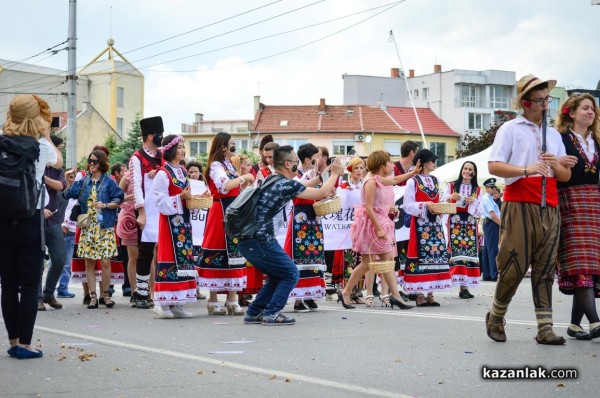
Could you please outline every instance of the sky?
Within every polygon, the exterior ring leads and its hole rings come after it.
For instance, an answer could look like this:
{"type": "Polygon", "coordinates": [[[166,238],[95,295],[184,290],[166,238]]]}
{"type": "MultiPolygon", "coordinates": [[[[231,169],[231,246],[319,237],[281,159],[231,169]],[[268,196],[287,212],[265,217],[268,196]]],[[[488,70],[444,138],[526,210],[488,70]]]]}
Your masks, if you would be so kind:
{"type": "MultiPolygon", "coordinates": [[[[389,76],[391,67],[414,69],[417,76],[432,73],[434,64],[441,64],[443,71],[455,69],[481,70],[492,69],[514,71],[518,77],[532,73],[543,79],[556,79],[562,87],[596,88],[599,80],[600,51],[597,41],[600,36],[600,6],[592,6],[590,0],[516,0],[494,1],[470,0],[222,0],[218,1],[160,0],[86,0],[77,2],[77,66],[83,66],[106,47],[107,38],[112,37],[116,48],[145,75],[145,116],[162,115],[167,133],[179,133],[182,123],[193,123],[195,113],[204,113],[204,120],[253,119],[253,97],[258,94],[265,105],[317,105],[322,97],[330,105],[343,104],[343,74],[389,76]],[[389,41],[392,30],[396,44],[389,41]]],[[[0,59],[22,60],[63,42],[68,36],[68,0],[3,0],[0,9],[3,16],[0,40],[0,59]]],[[[44,55],[32,58],[25,62],[67,70],[67,51],[61,51],[52,56],[44,55]]]]}

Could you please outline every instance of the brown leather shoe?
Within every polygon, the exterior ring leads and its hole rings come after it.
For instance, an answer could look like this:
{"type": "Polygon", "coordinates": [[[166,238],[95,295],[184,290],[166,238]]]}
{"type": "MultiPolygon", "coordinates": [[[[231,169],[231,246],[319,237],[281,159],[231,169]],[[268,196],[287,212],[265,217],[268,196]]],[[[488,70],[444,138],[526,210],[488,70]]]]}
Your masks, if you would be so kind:
{"type": "Polygon", "coordinates": [[[550,331],[545,334],[546,335],[541,336],[538,334],[535,338],[535,339],[538,344],[549,345],[562,345],[566,343],[566,340],[561,336],[555,335],[554,331],[550,331]]]}
{"type": "Polygon", "coordinates": [[[62,308],[62,304],[59,303],[54,296],[44,295],[43,298],[43,302],[47,304],[49,304],[49,306],[55,309],[60,309],[62,308]]]}
{"type": "Polygon", "coordinates": [[[500,342],[506,342],[506,336],[504,329],[505,321],[503,318],[501,323],[496,324],[492,324],[490,319],[491,317],[491,312],[486,313],[486,328],[488,337],[495,341],[500,342]]]}

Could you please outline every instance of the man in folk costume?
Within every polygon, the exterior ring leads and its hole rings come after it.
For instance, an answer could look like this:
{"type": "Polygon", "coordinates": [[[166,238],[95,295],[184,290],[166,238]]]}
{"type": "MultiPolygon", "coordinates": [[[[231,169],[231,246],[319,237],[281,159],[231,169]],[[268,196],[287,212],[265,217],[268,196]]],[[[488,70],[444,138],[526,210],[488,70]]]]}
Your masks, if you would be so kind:
{"type": "Polygon", "coordinates": [[[273,166],[273,155],[274,151],[279,145],[273,142],[269,142],[264,146],[263,151],[261,157],[267,164],[266,166],[261,165],[256,174],[256,178],[255,183],[257,185],[265,179],[276,172],[273,166]]]}
{"type": "Polygon", "coordinates": [[[549,92],[557,84],[555,80],[543,81],[532,75],[527,75],[517,82],[517,96],[512,104],[515,109],[523,109],[523,114],[501,126],[497,133],[488,162],[489,173],[505,178],[504,202],[501,217],[501,231],[500,248],[497,260],[499,275],[491,311],[486,314],[486,328],[488,336],[494,341],[505,342],[504,318],[511,300],[530,265],[533,298],[538,326],[538,332],[535,340],[540,344],[560,345],[565,343],[565,339],[555,334],[552,328],[552,288],[556,264],[556,259],[559,236],[559,210],[558,206],[557,181],[568,181],[572,171],[559,162],[559,158],[566,156],[566,150],[559,133],[551,127],[545,128],[543,121],[551,99],[549,92]]]}
{"type": "Polygon", "coordinates": [[[140,120],[140,125],[143,142],[142,148],[133,153],[129,164],[129,168],[133,185],[135,207],[137,215],[137,222],[140,230],[138,247],[139,253],[136,268],[136,276],[137,284],[136,291],[132,294],[131,301],[133,307],[145,309],[149,308],[148,302],[149,296],[148,287],[156,243],[158,239],[158,230],[159,212],[155,202],[153,190],[153,179],[156,173],[164,164],[159,148],[163,137],[164,128],[161,116],[156,116],[140,120]]]}

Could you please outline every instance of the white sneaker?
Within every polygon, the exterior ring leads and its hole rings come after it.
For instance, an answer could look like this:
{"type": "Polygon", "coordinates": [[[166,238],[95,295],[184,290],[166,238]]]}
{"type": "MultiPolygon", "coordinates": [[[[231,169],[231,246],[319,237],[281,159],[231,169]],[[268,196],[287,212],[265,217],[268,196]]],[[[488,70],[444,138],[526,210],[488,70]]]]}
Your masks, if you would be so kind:
{"type": "Polygon", "coordinates": [[[159,315],[159,317],[163,318],[167,318],[169,319],[174,318],[174,315],[169,307],[165,305],[165,306],[158,304],[156,304],[153,309],[154,312],[159,315]]]}
{"type": "Polygon", "coordinates": [[[170,305],[169,309],[173,317],[178,318],[189,318],[193,317],[193,313],[187,311],[179,304],[171,306],[170,305]]]}

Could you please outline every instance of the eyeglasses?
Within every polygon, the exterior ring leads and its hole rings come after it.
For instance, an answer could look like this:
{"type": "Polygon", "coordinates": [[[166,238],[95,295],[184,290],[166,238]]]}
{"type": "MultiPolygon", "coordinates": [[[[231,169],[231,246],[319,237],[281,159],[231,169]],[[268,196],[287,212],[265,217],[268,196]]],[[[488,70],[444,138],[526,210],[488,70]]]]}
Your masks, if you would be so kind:
{"type": "Polygon", "coordinates": [[[528,101],[535,103],[539,105],[546,103],[548,104],[552,102],[553,98],[553,97],[548,96],[544,98],[530,99],[528,101]]]}
{"type": "Polygon", "coordinates": [[[289,161],[289,162],[298,164],[299,162],[299,160],[298,159],[294,160],[292,160],[289,159],[285,161],[289,161]]]}
{"type": "Polygon", "coordinates": [[[97,164],[100,162],[96,159],[92,159],[90,157],[87,161],[88,164],[97,164]]]}

